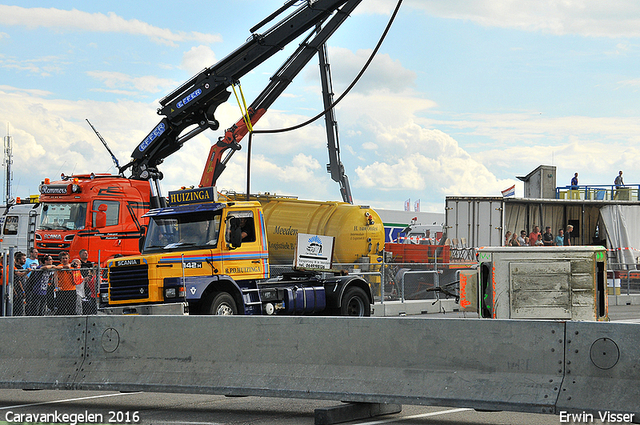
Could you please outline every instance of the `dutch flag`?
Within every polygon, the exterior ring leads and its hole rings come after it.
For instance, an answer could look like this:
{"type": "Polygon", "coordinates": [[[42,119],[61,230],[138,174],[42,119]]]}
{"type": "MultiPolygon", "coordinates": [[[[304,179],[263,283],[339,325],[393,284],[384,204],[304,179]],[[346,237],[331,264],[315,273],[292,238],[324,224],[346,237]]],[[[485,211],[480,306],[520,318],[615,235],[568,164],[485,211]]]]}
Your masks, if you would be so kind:
{"type": "Polygon", "coordinates": [[[514,185],[506,189],[501,191],[503,197],[515,196],[515,183],[514,185]]]}

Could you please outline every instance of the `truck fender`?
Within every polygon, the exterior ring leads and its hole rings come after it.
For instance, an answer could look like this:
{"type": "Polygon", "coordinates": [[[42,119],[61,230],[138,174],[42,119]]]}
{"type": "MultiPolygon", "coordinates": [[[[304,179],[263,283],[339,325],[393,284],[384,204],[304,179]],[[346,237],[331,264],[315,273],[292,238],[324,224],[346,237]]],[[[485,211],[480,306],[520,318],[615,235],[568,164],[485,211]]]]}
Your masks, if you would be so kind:
{"type": "Polygon", "coordinates": [[[367,295],[370,304],[373,304],[373,295],[370,286],[365,280],[358,276],[344,276],[330,279],[324,284],[325,287],[327,308],[337,308],[341,307],[341,302],[344,294],[347,289],[353,286],[363,289],[367,295]]]}
{"type": "Polygon", "coordinates": [[[243,314],[245,307],[241,289],[235,280],[229,276],[223,275],[219,275],[215,276],[209,276],[205,278],[198,278],[203,282],[198,285],[194,285],[196,289],[196,294],[199,294],[198,298],[189,298],[189,294],[191,290],[187,285],[187,301],[196,302],[194,301],[204,300],[216,293],[225,292],[230,294],[234,298],[239,314],[243,314]]]}
{"type": "Polygon", "coordinates": [[[165,288],[185,286],[186,301],[191,302],[196,302],[207,297],[210,293],[223,291],[229,293],[237,299],[236,294],[240,294],[241,290],[233,279],[228,276],[188,276],[184,277],[165,278],[163,283],[165,288]]]}

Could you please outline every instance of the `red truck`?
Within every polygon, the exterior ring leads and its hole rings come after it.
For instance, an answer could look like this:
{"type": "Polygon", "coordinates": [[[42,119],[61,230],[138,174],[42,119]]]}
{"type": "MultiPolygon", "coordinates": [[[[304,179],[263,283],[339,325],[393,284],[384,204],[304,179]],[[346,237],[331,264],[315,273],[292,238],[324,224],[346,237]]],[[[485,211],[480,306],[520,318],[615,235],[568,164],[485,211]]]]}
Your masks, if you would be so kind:
{"type": "Polygon", "coordinates": [[[117,255],[133,255],[139,253],[139,241],[148,223],[148,219],[142,217],[150,208],[150,185],[148,181],[130,179],[115,175],[91,173],[68,176],[62,176],[61,180],[52,182],[47,178],[40,186],[40,200],[42,210],[39,228],[36,232],[35,244],[40,256],[52,255],[55,259],[60,251],[68,251],[72,258],[77,257],[80,249],[87,249],[89,253],[89,260],[102,265],[109,259],[117,255]]]}

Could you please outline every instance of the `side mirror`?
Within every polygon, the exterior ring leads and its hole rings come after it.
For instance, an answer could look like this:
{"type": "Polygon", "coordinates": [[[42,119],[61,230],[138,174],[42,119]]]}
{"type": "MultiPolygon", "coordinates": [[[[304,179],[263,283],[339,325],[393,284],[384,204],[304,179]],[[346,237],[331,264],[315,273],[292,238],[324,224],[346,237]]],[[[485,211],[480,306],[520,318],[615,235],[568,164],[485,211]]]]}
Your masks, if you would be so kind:
{"type": "Polygon", "coordinates": [[[146,237],[146,233],[148,229],[148,226],[145,225],[141,226],[141,227],[139,239],[139,252],[143,252],[143,249],[146,237]]]}
{"type": "Polygon", "coordinates": [[[102,228],[106,227],[106,217],[107,205],[103,204],[100,204],[96,213],[96,228],[102,228]]]}
{"type": "Polygon", "coordinates": [[[242,243],[242,230],[240,224],[240,219],[233,217],[228,220],[227,241],[230,248],[233,249],[240,247],[242,243]]]}

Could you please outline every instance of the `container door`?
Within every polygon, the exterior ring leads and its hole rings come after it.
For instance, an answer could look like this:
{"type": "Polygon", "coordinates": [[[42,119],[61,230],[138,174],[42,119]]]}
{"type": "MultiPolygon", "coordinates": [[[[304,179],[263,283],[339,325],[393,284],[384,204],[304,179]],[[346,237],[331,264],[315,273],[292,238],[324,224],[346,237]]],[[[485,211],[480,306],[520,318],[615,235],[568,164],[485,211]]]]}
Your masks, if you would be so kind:
{"type": "Polygon", "coordinates": [[[503,207],[504,203],[502,198],[467,198],[447,197],[446,202],[446,226],[447,236],[451,241],[456,240],[459,245],[463,239],[468,247],[501,246],[504,233],[503,227],[504,217],[503,207]]]}

